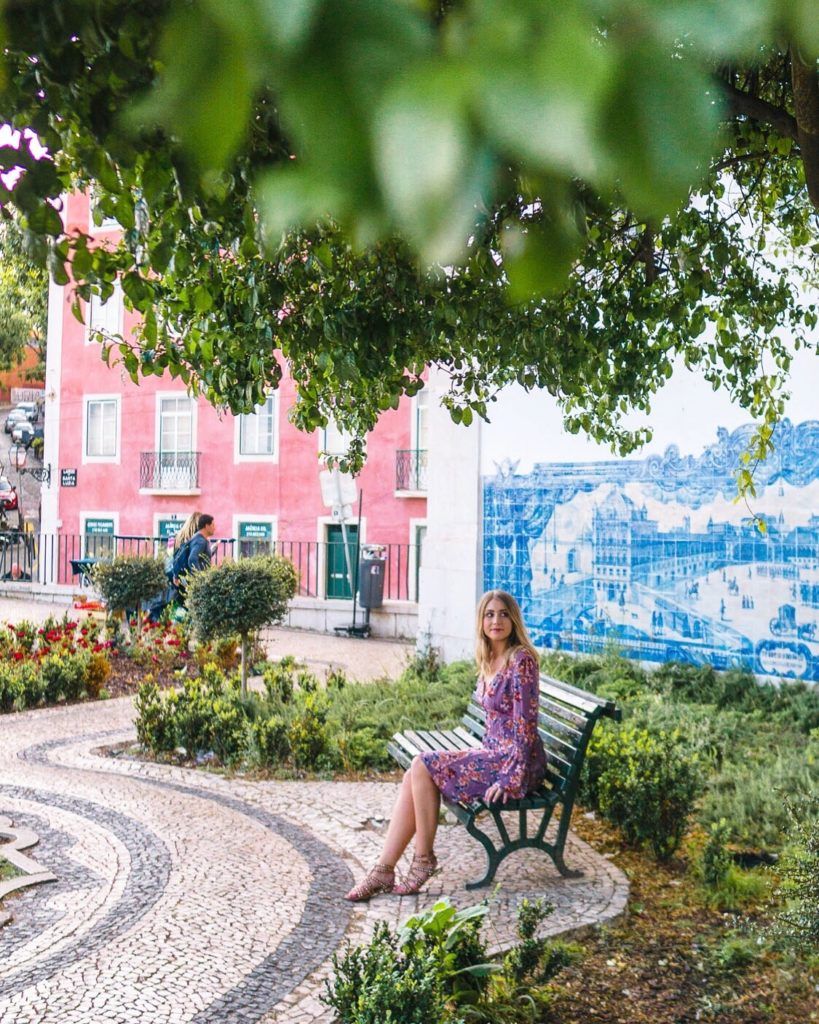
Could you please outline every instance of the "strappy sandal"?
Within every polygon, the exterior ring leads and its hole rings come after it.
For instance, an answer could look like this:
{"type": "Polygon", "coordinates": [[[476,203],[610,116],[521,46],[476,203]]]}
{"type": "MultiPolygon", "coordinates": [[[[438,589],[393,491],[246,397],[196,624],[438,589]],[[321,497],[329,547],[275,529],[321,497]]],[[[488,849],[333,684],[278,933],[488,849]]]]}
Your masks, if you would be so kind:
{"type": "Polygon", "coordinates": [[[345,899],[354,902],[364,902],[379,894],[393,892],[395,885],[395,875],[393,866],[384,864],[376,864],[362,881],[345,895],[345,899]]]}
{"type": "Polygon", "coordinates": [[[392,890],[394,894],[403,896],[417,893],[427,881],[439,872],[437,857],[433,852],[426,856],[415,855],[412,860],[409,871],[402,881],[395,885],[392,890]]]}

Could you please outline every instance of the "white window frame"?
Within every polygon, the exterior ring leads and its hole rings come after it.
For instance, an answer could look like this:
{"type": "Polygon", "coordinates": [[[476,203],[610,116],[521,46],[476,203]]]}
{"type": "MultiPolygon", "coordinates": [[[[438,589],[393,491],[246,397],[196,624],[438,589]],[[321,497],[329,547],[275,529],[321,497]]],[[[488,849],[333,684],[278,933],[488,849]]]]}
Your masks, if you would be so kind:
{"type": "Polygon", "coordinates": [[[170,399],[187,399],[191,406],[191,452],[197,452],[198,430],[198,401],[183,390],[155,392],[155,434],[154,451],[159,453],[161,438],[161,415],[162,401],[170,399]]]}
{"type": "Polygon", "coordinates": [[[121,395],[113,393],[107,394],[83,394],[82,452],[81,464],[120,464],[121,458],[121,412],[122,406],[121,395]],[[88,454],[88,423],[89,403],[94,402],[111,402],[115,402],[116,410],[115,441],[115,454],[112,456],[88,454]]]}
{"type": "MultiPolygon", "coordinates": [[[[120,282],[118,280],[114,282],[114,291],[105,304],[100,304],[100,308],[112,302],[116,304],[116,329],[111,333],[122,335],[123,331],[124,311],[123,294],[120,282]]],[[[98,344],[93,338],[92,320],[93,316],[92,311],[96,303],[100,303],[100,297],[93,294],[86,305],[85,314],[86,321],[85,328],[85,345],[98,344]]]]}
{"type": "MultiPolygon", "coordinates": [[[[414,583],[418,572],[417,558],[418,554],[418,547],[416,541],[417,533],[419,528],[424,528],[428,530],[428,519],[425,517],[411,517],[409,520],[409,540],[408,579],[414,583]]],[[[419,585],[418,588],[419,592],[415,599],[416,603],[420,603],[420,576],[418,580],[419,585]]]]}
{"type": "MultiPolygon", "coordinates": [[[[101,510],[103,511],[81,511],[79,514],[81,546],[82,556],[86,558],[86,524],[89,519],[108,519],[113,521],[114,530],[113,537],[117,537],[120,533],[119,520],[119,512],[109,511],[101,510]]],[[[114,548],[116,551],[116,543],[114,540],[114,548]]]]}
{"type": "Polygon", "coordinates": [[[278,516],[274,515],[249,513],[235,513],[232,517],[232,536],[235,542],[233,557],[238,560],[240,557],[240,524],[246,522],[263,523],[271,525],[271,535],[270,540],[272,553],[278,540],[278,516]]]}
{"type": "Polygon", "coordinates": [[[426,443],[423,450],[428,450],[429,432],[430,393],[426,382],[423,388],[416,395],[412,396],[411,403],[411,417],[410,446],[413,451],[419,450],[418,423],[419,417],[419,398],[420,394],[424,393],[426,397],[426,413],[427,417],[426,428],[427,434],[426,443]]]}
{"type": "MultiPolygon", "coordinates": [[[[317,517],[317,532],[318,548],[317,571],[317,591],[319,599],[329,601],[334,605],[345,608],[350,606],[350,602],[343,599],[328,599],[326,585],[328,530],[328,525],[339,525],[340,521],[331,515],[317,517]]],[[[351,526],[359,526],[360,531],[359,540],[359,550],[366,543],[367,525],[367,518],[363,516],[359,525],[357,518],[347,524],[351,526]]]]}
{"type": "Polygon", "coordinates": [[[259,415],[255,413],[240,415],[234,418],[235,425],[234,432],[234,463],[251,462],[262,462],[275,463],[279,461],[279,447],[280,425],[279,413],[280,405],[278,392],[272,392],[267,396],[267,400],[272,400],[273,406],[272,418],[273,422],[273,451],[269,453],[242,453],[241,448],[242,422],[246,415],[250,416],[259,415]]]}

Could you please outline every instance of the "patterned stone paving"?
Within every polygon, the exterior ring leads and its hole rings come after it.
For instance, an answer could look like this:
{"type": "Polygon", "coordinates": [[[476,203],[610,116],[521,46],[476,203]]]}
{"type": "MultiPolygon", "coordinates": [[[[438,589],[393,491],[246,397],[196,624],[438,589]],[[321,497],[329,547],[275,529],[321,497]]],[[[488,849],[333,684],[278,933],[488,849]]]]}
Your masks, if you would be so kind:
{"type": "MultiPolygon", "coordinates": [[[[459,825],[443,825],[437,847],[443,868],[427,891],[413,898],[382,897],[367,905],[350,906],[341,896],[377,857],[396,786],[390,783],[254,782],[100,755],[99,747],[133,738],[131,702],[122,700],[0,717],[0,813],[42,837],[31,854],[59,880],[9,897],[4,904],[15,920],[0,931],[0,1024],[232,1024],[242,1022],[314,1024],[331,1020],[320,999],[331,953],[346,942],[364,942],[378,919],[397,923],[446,893],[461,907],[482,897],[463,890],[463,882],[482,873],[482,852],[459,825]]],[[[562,879],[545,856],[527,851],[512,856],[499,868],[491,903],[489,937],[495,949],[511,943],[515,905],[522,897],[544,895],[558,908],[546,925],[553,934],[616,919],[626,906],[627,881],[611,863],[572,836],[565,859],[585,872],[580,879],[562,879]]]]}

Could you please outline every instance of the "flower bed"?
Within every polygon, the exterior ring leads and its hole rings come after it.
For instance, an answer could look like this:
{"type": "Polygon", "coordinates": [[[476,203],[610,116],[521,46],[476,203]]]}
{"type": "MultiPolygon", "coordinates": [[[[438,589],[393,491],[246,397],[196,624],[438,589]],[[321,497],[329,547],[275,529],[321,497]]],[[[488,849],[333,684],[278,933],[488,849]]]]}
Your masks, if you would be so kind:
{"type": "Polygon", "coordinates": [[[71,617],[67,615],[60,620],[50,617],[41,625],[26,621],[0,626],[0,713],[76,701],[126,695],[135,691],[148,675],[159,687],[177,683],[176,674],[191,661],[187,637],[182,626],[176,623],[145,624],[139,632],[124,630],[121,623],[104,624],[95,618],[71,617]]]}

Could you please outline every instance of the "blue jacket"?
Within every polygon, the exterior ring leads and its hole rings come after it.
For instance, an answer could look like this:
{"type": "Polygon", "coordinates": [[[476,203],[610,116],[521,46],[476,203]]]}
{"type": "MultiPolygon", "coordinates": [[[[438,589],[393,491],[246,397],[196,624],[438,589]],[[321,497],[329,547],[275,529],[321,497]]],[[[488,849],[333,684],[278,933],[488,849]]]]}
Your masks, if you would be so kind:
{"type": "Polygon", "coordinates": [[[209,540],[200,533],[198,531],[191,540],[189,547],[185,571],[191,573],[195,572],[208,567],[211,561],[211,552],[209,540]]]}

